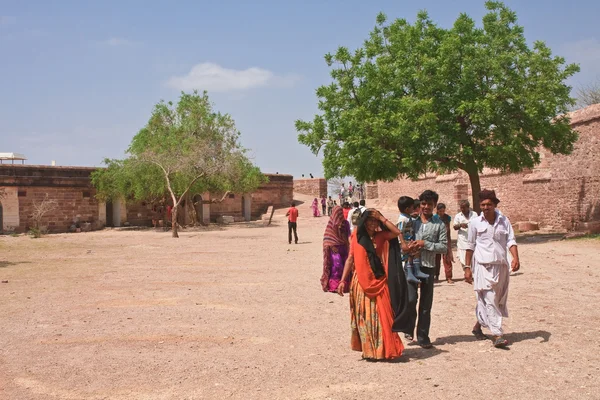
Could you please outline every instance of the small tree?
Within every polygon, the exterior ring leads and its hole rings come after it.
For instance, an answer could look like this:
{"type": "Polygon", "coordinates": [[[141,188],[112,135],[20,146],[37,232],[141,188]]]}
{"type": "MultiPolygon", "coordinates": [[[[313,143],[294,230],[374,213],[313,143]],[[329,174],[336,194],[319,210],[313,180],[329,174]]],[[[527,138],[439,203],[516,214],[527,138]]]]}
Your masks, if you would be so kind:
{"type": "Polygon", "coordinates": [[[172,237],[178,237],[177,228],[178,208],[187,193],[223,192],[227,194],[232,191],[243,193],[253,190],[266,179],[258,168],[247,158],[246,151],[239,143],[239,133],[236,129],[233,119],[228,115],[214,112],[205,91],[202,96],[195,92],[191,94],[182,93],[177,105],[161,102],[157,104],[147,125],[134,137],[128,150],[129,157],[123,160],[105,160],[108,168],[96,171],[92,174],[92,181],[98,190],[98,197],[102,199],[121,197],[130,198],[134,200],[149,200],[169,196],[173,204],[172,219],[172,237]]]}
{"type": "Polygon", "coordinates": [[[500,2],[488,1],[485,5],[490,12],[483,17],[483,25],[480,29],[468,15],[461,13],[451,29],[443,29],[434,24],[423,10],[418,14],[414,25],[401,18],[387,25],[384,13],[378,16],[376,26],[362,47],[353,52],[341,46],[334,55],[328,53],[324,58],[332,70],[333,83],[317,88],[319,114],[311,121],[296,121],[296,128],[299,133],[299,142],[305,144],[316,154],[323,152],[325,177],[354,175],[359,181],[395,180],[401,175],[414,179],[428,172],[444,173],[461,169],[468,174],[473,194],[473,206],[479,208],[478,194],[480,190],[479,174],[486,167],[508,172],[517,172],[540,163],[539,148],[543,146],[554,153],[569,154],[578,135],[571,128],[566,113],[574,102],[564,81],[580,69],[576,64],[565,65],[565,58],[552,56],[551,50],[542,42],[535,42],[531,50],[527,44],[522,27],[516,24],[516,14],[500,2]]]}
{"type": "Polygon", "coordinates": [[[582,86],[578,89],[576,94],[577,98],[577,103],[579,107],[585,107],[596,104],[600,104],[600,79],[597,80],[588,84],[582,86]]]}
{"type": "Polygon", "coordinates": [[[58,208],[58,203],[55,199],[50,199],[47,192],[44,197],[41,201],[33,201],[33,210],[32,217],[34,224],[34,228],[31,230],[33,237],[38,238],[44,233],[45,229],[42,225],[42,220],[45,215],[53,211],[58,208]]]}

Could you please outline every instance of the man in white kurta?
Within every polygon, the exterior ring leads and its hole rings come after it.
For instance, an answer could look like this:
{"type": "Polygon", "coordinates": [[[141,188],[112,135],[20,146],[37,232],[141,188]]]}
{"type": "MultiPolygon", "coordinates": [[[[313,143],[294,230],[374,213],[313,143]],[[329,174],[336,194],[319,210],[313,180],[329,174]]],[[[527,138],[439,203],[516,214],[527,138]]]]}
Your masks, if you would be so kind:
{"type": "Polygon", "coordinates": [[[466,252],[468,248],[468,229],[470,221],[477,218],[477,214],[470,209],[470,204],[467,200],[463,200],[459,203],[461,211],[454,218],[453,228],[457,231],[457,243],[458,257],[462,267],[464,268],[466,264],[466,252]]]}
{"type": "Polygon", "coordinates": [[[496,197],[494,192],[483,190],[480,195],[482,213],[469,223],[468,234],[468,247],[465,268],[472,268],[472,275],[465,273],[468,282],[472,280],[477,299],[476,314],[478,322],[473,330],[473,334],[481,333],[481,326],[489,328],[494,338],[495,347],[503,347],[507,345],[507,341],[503,339],[502,318],[508,316],[507,301],[511,268],[515,272],[519,267],[519,261],[514,232],[508,218],[497,211],[496,206],[499,201],[496,197]],[[512,266],[508,266],[507,249],[511,252],[513,257],[512,266]]]}

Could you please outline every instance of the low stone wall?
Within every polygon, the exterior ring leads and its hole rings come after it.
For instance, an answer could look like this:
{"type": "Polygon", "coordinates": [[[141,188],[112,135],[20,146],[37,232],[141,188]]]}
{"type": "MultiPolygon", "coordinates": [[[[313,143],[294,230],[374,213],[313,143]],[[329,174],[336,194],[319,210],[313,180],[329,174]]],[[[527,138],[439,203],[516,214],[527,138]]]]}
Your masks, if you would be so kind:
{"type": "Polygon", "coordinates": [[[295,179],[293,182],[293,191],[300,194],[312,196],[319,198],[323,197],[327,197],[328,189],[327,184],[327,180],[323,178],[309,178],[307,179],[295,179]]]}
{"type": "MultiPolygon", "coordinates": [[[[229,216],[233,216],[236,221],[240,221],[245,220],[243,210],[249,203],[251,219],[258,219],[265,213],[270,205],[279,208],[288,207],[293,199],[293,177],[290,175],[274,174],[264,174],[269,180],[250,194],[232,194],[222,202],[211,204],[210,209],[211,221],[215,222],[219,216],[225,215],[229,216]]],[[[212,197],[220,200],[221,196],[217,194],[212,197]]]]}
{"type": "MultiPolygon", "coordinates": [[[[91,223],[92,229],[102,228],[108,221],[113,225],[152,226],[153,211],[152,204],[144,202],[117,202],[108,205],[95,199],[96,192],[90,181],[90,175],[96,168],[23,165],[11,165],[0,165],[0,188],[5,189],[5,197],[0,200],[0,216],[1,222],[0,231],[8,231],[25,232],[35,225],[32,218],[34,204],[42,201],[47,193],[48,199],[57,201],[58,207],[42,219],[42,226],[46,226],[51,233],[66,232],[75,223],[91,223]]],[[[255,192],[248,194],[233,194],[222,202],[208,204],[211,196],[207,193],[202,196],[206,202],[203,206],[203,215],[211,216],[204,221],[215,221],[219,215],[231,215],[237,220],[244,220],[243,208],[247,207],[251,219],[258,219],[265,213],[269,205],[279,208],[289,206],[293,198],[293,177],[289,175],[267,174],[268,182],[261,185],[255,192]]],[[[185,204],[179,209],[178,222],[184,225],[192,222],[185,204]]]]}
{"type": "Polygon", "coordinates": [[[14,230],[18,232],[25,232],[34,226],[33,215],[35,205],[41,203],[45,198],[55,201],[57,205],[55,209],[44,216],[41,221],[41,226],[46,227],[49,232],[66,232],[70,226],[77,222],[83,223],[88,222],[94,226],[98,226],[99,204],[95,197],[96,191],[91,185],[89,177],[94,168],[57,167],[45,166],[13,165],[0,165],[0,187],[4,187],[7,194],[5,199],[0,200],[2,207],[3,230],[14,230]]]}

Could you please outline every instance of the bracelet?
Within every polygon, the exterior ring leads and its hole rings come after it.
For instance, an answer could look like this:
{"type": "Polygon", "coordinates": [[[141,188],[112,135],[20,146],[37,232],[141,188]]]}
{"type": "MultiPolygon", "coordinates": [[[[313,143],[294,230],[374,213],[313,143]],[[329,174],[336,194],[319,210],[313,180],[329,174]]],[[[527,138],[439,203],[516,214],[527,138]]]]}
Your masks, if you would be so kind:
{"type": "Polygon", "coordinates": [[[462,268],[464,269],[468,269],[466,268],[471,269],[471,266],[470,265],[466,265],[462,268]]]}

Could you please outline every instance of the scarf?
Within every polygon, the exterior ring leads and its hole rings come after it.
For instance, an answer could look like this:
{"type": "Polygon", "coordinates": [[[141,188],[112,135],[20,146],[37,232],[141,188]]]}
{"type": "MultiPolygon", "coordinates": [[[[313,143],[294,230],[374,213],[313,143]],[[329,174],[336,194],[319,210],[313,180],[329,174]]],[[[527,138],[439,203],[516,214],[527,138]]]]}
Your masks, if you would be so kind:
{"type": "Polygon", "coordinates": [[[337,206],[332,209],[332,214],[324,232],[323,245],[323,273],[321,279],[321,284],[324,291],[328,291],[328,284],[332,266],[330,254],[332,246],[344,246],[349,244],[348,238],[350,234],[350,228],[348,222],[344,219],[342,206],[337,206]]]}
{"type": "MultiPolygon", "coordinates": [[[[366,222],[369,217],[371,210],[365,210],[360,217],[357,224],[357,242],[365,249],[371,268],[376,279],[379,279],[385,276],[385,271],[381,260],[377,254],[372,240],[367,231],[366,226],[366,222]]],[[[386,227],[381,226],[383,231],[386,227]]]]}

